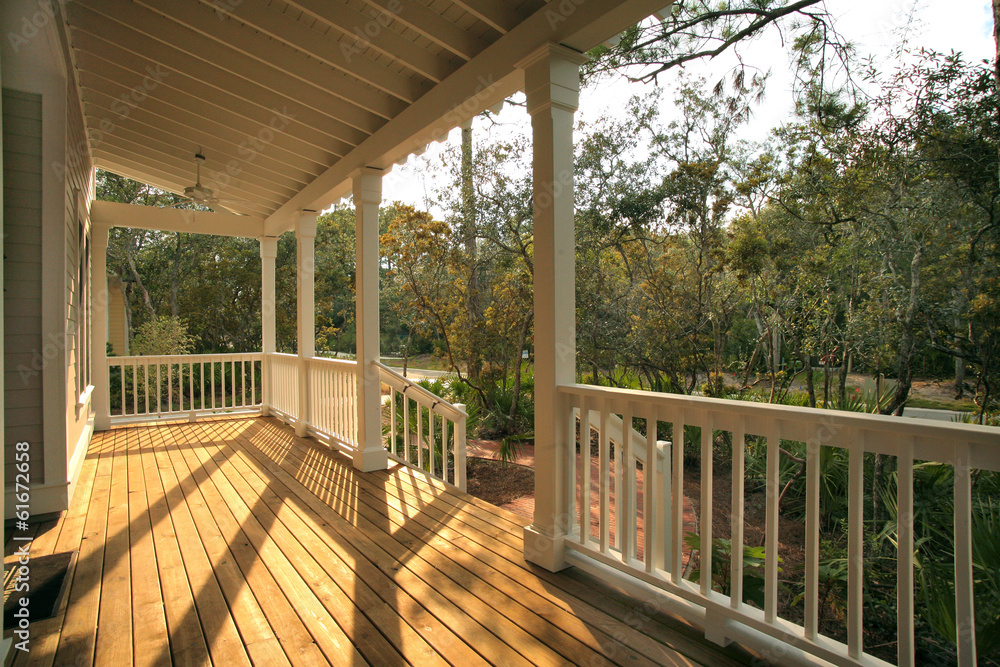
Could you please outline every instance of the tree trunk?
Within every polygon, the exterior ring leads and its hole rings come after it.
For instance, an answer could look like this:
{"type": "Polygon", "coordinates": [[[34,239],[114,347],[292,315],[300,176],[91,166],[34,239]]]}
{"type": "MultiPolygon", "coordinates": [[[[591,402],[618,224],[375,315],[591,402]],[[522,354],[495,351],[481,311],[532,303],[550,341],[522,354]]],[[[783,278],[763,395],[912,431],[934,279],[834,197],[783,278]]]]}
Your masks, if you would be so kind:
{"type": "Polygon", "coordinates": [[[964,394],[965,374],[965,360],[961,357],[955,357],[955,396],[956,400],[962,398],[964,394]]]}
{"type": "Polygon", "coordinates": [[[124,252],[128,266],[133,278],[133,283],[140,293],[151,320],[155,318],[155,310],[152,304],[150,296],[143,284],[141,277],[137,270],[132,252],[132,237],[130,233],[125,240],[123,246],[124,252]]]}
{"type": "Polygon", "coordinates": [[[814,379],[814,373],[810,355],[806,353],[802,353],[800,356],[804,364],[806,384],[809,402],[809,406],[815,408],[816,404],[815,384],[814,379]]]}
{"type": "Polygon", "coordinates": [[[510,410],[508,416],[510,422],[512,425],[518,408],[521,389],[521,379],[523,363],[521,357],[521,351],[524,347],[533,317],[533,314],[528,314],[522,327],[519,343],[516,366],[515,368],[513,392],[510,410]]]}
{"type": "Polygon", "coordinates": [[[183,241],[181,233],[175,233],[175,238],[176,242],[170,277],[170,298],[171,316],[175,318],[179,317],[179,299],[178,299],[180,283],[180,262],[183,249],[183,241]]]}
{"type": "Polygon", "coordinates": [[[912,363],[915,350],[915,322],[919,304],[920,288],[920,276],[922,260],[922,248],[918,248],[915,252],[911,264],[910,291],[906,314],[903,324],[897,368],[897,383],[894,395],[889,405],[882,414],[894,414],[901,416],[911,387],[913,374],[912,363]]]}
{"type": "MultiPolygon", "coordinates": [[[[993,0],[992,4],[993,14],[993,31],[995,46],[994,74],[995,94],[1000,98],[1000,0],[993,0]]],[[[998,120],[1000,124],[1000,104],[997,108],[998,120]]],[[[998,157],[1000,157],[1000,146],[998,146],[998,157]]],[[[1000,179],[1000,169],[998,169],[998,179],[1000,179]]]]}
{"type": "Polygon", "coordinates": [[[842,410],[846,404],[847,390],[846,386],[848,375],[848,356],[845,343],[844,347],[844,351],[838,375],[838,392],[839,406],[842,410]]]}
{"type": "Polygon", "coordinates": [[[463,127],[461,131],[461,198],[462,216],[461,237],[464,248],[465,258],[468,263],[468,281],[465,307],[471,340],[468,363],[468,374],[474,382],[479,380],[482,368],[482,359],[480,353],[479,336],[481,316],[480,309],[478,263],[476,243],[476,213],[473,174],[473,151],[471,122],[468,127],[463,127]]]}
{"type": "Polygon", "coordinates": [[[411,327],[408,332],[408,336],[404,350],[403,365],[402,373],[403,377],[407,377],[408,362],[410,353],[411,343],[413,335],[413,331],[411,327]]]}

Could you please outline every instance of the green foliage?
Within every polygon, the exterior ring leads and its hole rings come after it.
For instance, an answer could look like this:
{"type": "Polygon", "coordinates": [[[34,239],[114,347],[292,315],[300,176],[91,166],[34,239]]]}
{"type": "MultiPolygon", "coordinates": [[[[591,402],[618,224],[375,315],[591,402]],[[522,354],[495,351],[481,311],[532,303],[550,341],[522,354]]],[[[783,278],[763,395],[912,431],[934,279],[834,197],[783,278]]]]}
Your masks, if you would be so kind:
{"type": "Polygon", "coordinates": [[[172,317],[160,317],[144,323],[137,328],[130,352],[135,355],[153,356],[158,355],[181,355],[190,353],[193,347],[193,338],[189,335],[186,322],[180,318],[172,317]]]}
{"type": "MultiPolygon", "coordinates": [[[[764,576],[763,569],[766,554],[764,547],[743,546],[743,602],[756,604],[761,609],[764,605],[764,576]]],[[[731,541],[723,538],[715,538],[712,545],[712,588],[726,595],[731,595],[731,567],[732,545],[731,541]]],[[[701,551],[701,535],[689,533],[684,538],[685,544],[694,550],[701,551]]],[[[697,582],[701,580],[702,572],[700,567],[692,571],[691,580],[697,582]]]]}

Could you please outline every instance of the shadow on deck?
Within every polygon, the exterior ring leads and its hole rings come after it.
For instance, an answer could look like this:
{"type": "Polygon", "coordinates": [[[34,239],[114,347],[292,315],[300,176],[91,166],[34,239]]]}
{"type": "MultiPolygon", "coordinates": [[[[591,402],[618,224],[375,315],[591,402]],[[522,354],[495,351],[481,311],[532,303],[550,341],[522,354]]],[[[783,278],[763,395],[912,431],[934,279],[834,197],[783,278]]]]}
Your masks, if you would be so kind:
{"type": "MultiPolygon", "coordinates": [[[[12,650],[14,664],[84,664],[349,665],[598,664],[737,665],[750,663],[750,655],[734,647],[723,649],[706,642],[699,631],[665,614],[657,613],[575,569],[555,575],[526,563],[522,557],[523,518],[451,489],[401,465],[379,473],[357,473],[347,459],[270,418],[245,418],[112,429],[94,437],[70,510],[59,520],[33,526],[32,556],[79,549],[67,602],[56,617],[31,623],[30,654],[12,650]]],[[[16,543],[7,541],[8,564],[16,543]]]]}

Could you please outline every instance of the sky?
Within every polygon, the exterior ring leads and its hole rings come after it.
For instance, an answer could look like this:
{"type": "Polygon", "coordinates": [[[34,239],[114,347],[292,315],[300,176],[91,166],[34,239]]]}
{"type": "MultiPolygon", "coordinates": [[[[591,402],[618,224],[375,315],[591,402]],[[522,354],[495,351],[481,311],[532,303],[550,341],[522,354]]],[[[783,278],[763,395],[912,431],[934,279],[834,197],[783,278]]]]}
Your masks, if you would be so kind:
{"type": "MultiPolygon", "coordinates": [[[[834,24],[843,38],[854,45],[859,55],[870,54],[884,70],[894,66],[894,48],[904,38],[912,48],[923,47],[943,52],[962,51],[967,62],[993,58],[992,13],[989,0],[827,0],[826,7],[834,18],[834,24]]],[[[789,117],[792,106],[792,72],[783,44],[772,29],[764,38],[740,49],[743,61],[770,71],[765,98],[744,130],[744,138],[759,141],[789,117]]],[[[422,156],[411,156],[407,163],[396,167],[383,180],[383,197],[386,202],[400,201],[431,212],[439,219],[444,213],[429,204],[428,197],[435,189],[448,186],[440,157],[447,148],[460,143],[460,130],[454,129],[445,142],[432,144],[422,156]]],[[[582,90],[577,118],[584,121],[594,120],[624,107],[623,101],[633,94],[648,94],[653,88],[651,84],[633,84],[621,77],[582,90]]],[[[476,141],[529,130],[530,121],[524,107],[508,106],[493,120],[477,118],[473,125],[476,141]]],[[[729,71],[735,62],[734,56],[725,54],[712,61],[700,61],[686,66],[687,74],[705,77],[711,86],[729,71]]],[[[672,71],[661,77],[662,111],[669,113],[672,71]]]]}

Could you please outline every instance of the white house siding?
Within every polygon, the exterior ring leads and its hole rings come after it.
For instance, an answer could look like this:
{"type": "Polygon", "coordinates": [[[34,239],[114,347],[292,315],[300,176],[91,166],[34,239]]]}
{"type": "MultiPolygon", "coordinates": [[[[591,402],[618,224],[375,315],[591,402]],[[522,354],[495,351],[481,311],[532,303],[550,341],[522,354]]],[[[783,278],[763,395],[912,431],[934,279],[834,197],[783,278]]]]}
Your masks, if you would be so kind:
{"type": "Polygon", "coordinates": [[[80,266],[82,255],[89,252],[90,224],[89,215],[90,203],[94,195],[93,166],[89,151],[83,117],[74,79],[67,78],[65,188],[65,300],[67,316],[65,323],[67,375],[65,379],[66,389],[65,415],[66,421],[67,471],[72,490],[93,431],[93,422],[89,397],[81,406],[77,401],[91,383],[90,346],[92,277],[89,272],[90,258],[86,258],[87,273],[80,280],[80,266]],[[85,229],[82,244],[80,229],[81,223],[85,229]],[[87,295],[84,301],[84,289],[87,295]]]}
{"type": "MultiPolygon", "coordinates": [[[[40,95],[16,91],[5,88],[2,92],[3,145],[3,214],[5,291],[4,296],[4,384],[5,406],[4,453],[5,483],[10,487],[14,478],[14,444],[23,440],[38,446],[43,442],[42,377],[41,273],[42,187],[42,99],[40,95]]],[[[34,453],[35,482],[44,482],[44,452],[40,446],[34,453]]]]}

